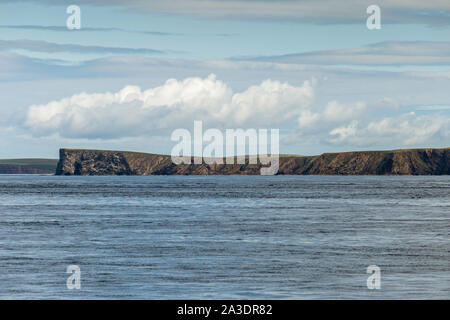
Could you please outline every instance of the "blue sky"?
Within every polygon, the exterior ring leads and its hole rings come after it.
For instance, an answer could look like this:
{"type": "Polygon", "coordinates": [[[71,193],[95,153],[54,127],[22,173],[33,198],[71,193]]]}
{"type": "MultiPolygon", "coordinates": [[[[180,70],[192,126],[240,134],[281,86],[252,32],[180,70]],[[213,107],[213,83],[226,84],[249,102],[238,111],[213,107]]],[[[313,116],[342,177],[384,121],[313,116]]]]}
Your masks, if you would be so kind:
{"type": "Polygon", "coordinates": [[[121,149],[160,153],[171,153],[170,131],[182,127],[192,129],[194,120],[203,120],[209,127],[228,128],[281,128],[281,153],[314,154],[333,151],[426,147],[449,147],[450,127],[450,7],[447,1],[380,1],[382,30],[367,30],[365,9],[372,1],[280,1],[238,0],[230,2],[219,0],[151,1],[86,1],[70,2],[50,1],[0,2],[0,158],[27,157],[56,157],[59,147],[121,149]],[[66,8],[71,3],[81,7],[81,30],[66,30],[66,8]]]}

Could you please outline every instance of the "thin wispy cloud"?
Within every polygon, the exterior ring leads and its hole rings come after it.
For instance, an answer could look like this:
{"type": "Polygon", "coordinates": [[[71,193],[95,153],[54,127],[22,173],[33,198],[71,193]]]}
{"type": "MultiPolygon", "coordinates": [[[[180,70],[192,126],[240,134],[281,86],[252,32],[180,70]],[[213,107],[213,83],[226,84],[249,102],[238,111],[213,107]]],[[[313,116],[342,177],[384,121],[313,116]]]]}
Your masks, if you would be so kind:
{"type": "MultiPolygon", "coordinates": [[[[146,30],[141,30],[129,29],[114,27],[86,27],[84,26],[80,29],[76,30],[76,32],[115,32],[132,33],[145,35],[158,36],[205,36],[228,37],[233,37],[240,35],[237,33],[205,33],[197,34],[179,33],[158,31],[146,30]]],[[[73,30],[69,30],[66,26],[54,26],[32,25],[0,25],[0,29],[32,30],[37,31],[67,32],[74,32],[73,30]]]]}
{"type": "Polygon", "coordinates": [[[0,40],[0,51],[21,50],[25,50],[33,52],[53,53],[58,52],[83,53],[115,54],[164,54],[168,52],[166,51],[145,48],[134,48],[120,47],[100,46],[96,46],[73,44],[63,44],[38,40],[33,40],[24,39],[20,40],[0,40]]]}
{"type": "MultiPolygon", "coordinates": [[[[83,27],[75,32],[110,32],[114,31],[119,32],[134,33],[151,35],[160,36],[179,36],[184,34],[182,33],[175,33],[158,31],[142,30],[136,30],[120,28],[112,27],[87,27],[83,26],[83,27]]],[[[44,31],[67,32],[72,32],[74,31],[68,30],[66,26],[52,26],[30,25],[0,25],[0,29],[9,29],[32,30],[44,31]]]]}
{"type": "Polygon", "coordinates": [[[283,63],[306,64],[329,65],[375,65],[379,66],[388,65],[450,65],[450,42],[416,41],[400,41],[398,42],[384,42],[372,44],[363,47],[325,50],[300,53],[296,53],[283,55],[247,58],[232,58],[236,60],[266,61],[283,63]]]}
{"type": "MultiPolygon", "coordinates": [[[[232,1],[224,0],[173,0],[169,1],[151,0],[136,0],[132,1],[122,0],[105,1],[101,0],[78,0],[77,5],[90,5],[108,7],[120,7],[128,11],[132,10],[141,13],[158,13],[208,17],[266,19],[287,20],[319,24],[337,24],[360,23],[366,19],[366,8],[374,1],[349,0],[336,2],[335,0],[317,0],[313,1],[293,0],[236,0],[232,1]]],[[[402,23],[406,24],[415,23],[430,25],[450,25],[450,2],[446,0],[411,0],[407,1],[401,0],[379,0],[375,3],[382,8],[383,21],[387,23],[402,23]]],[[[28,0],[28,2],[51,5],[67,5],[71,2],[63,3],[53,0],[28,0]]],[[[10,0],[6,0],[5,2],[13,2],[10,0]]]]}
{"type": "Polygon", "coordinates": [[[433,111],[446,110],[450,110],[450,105],[425,105],[423,106],[417,106],[416,105],[415,110],[420,111],[433,111]]]}

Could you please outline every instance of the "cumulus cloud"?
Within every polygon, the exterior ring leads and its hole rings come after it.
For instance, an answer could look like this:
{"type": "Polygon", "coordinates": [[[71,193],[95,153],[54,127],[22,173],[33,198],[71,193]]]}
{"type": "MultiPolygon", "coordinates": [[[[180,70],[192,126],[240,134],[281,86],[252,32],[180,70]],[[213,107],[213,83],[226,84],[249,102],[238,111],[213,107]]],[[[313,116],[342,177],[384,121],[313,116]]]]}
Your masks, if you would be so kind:
{"type": "Polygon", "coordinates": [[[447,141],[450,137],[450,116],[425,115],[419,116],[412,112],[395,117],[388,117],[372,121],[367,124],[361,123],[355,120],[348,124],[334,129],[329,133],[330,137],[328,140],[330,143],[342,145],[344,144],[356,146],[379,145],[385,145],[391,143],[395,143],[404,146],[412,146],[425,145],[442,141],[447,141]]]}
{"type": "Polygon", "coordinates": [[[361,131],[362,135],[368,138],[371,137],[378,137],[387,141],[393,137],[396,137],[402,139],[406,145],[411,145],[420,144],[428,142],[433,138],[441,137],[445,139],[450,137],[450,117],[445,115],[435,114],[418,116],[413,112],[404,114],[396,118],[384,118],[380,120],[372,121],[368,124],[366,128],[361,131]]]}
{"type": "Polygon", "coordinates": [[[207,78],[191,77],[183,80],[169,79],[162,85],[144,90],[137,86],[127,86],[117,92],[91,93],[81,93],[59,100],[40,105],[33,105],[28,108],[23,126],[35,136],[57,136],[65,138],[110,139],[152,136],[169,137],[172,130],[179,128],[192,129],[193,120],[202,120],[207,128],[293,128],[290,138],[297,142],[303,142],[355,147],[384,146],[388,145],[413,146],[446,142],[450,136],[450,116],[441,109],[428,114],[402,113],[400,107],[382,108],[377,104],[368,104],[364,102],[344,103],[334,100],[322,106],[314,103],[314,87],[308,80],[298,86],[268,79],[257,85],[252,85],[239,92],[234,92],[228,85],[211,74],[207,78]]]}
{"type": "Polygon", "coordinates": [[[57,135],[70,138],[116,138],[143,135],[159,135],[175,128],[190,127],[194,120],[202,120],[208,125],[218,127],[264,127],[282,124],[299,115],[301,110],[312,103],[314,92],[312,85],[307,81],[300,86],[295,86],[277,81],[265,80],[261,84],[248,87],[245,91],[234,93],[230,87],[212,74],[206,78],[191,77],[183,80],[169,79],[161,86],[144,90],[137,86],[127,86],[118,92],[94,93],[82,93],[57,101],[53,101],[43,105],[33,105],[29,107],[24,124],[35,136],[57,135]]]}
{"type": "Polygon", "coordinates": [[[330,131],[330,135],[335,137],[329,139],[329,142],[336,143],[342,143],[346,141],[350,142],[350,144],[356,144],[354,143],[358,141],[353,140],[357,137],[357,129],[358,121],[354,120],[351,123],[346,126],[339,127],[334,129],[330,131]]]}
{"type": "Polygon", "coordinates": [[[443,113],[420,115],[412,112],[384,117],[377,117],[370,113],[370,108],[364,103],[360,102],[353,104],[340,104],[333,100],[321,111],[313,113],[310,109],[302,110],[298,123],[298,128],[295,134],[295,139],[311,142],[324,143],[336,145],[358,147],[395,145],[406,146],[414,146],[446,142],[450,137],[450,115],[443,113]]]}
{"type": "Polygon", "coordinates": [[[322,112],[314,113],[310,110],[302,110],[298,119],[298,123],[300,128],[311,127],[319,125],[338,123],[359,117],[362,112],[366,109],[366,104],[363,102],[359,102],[352,104],[342,104],[337,101],[330,101],[322,112]]]}

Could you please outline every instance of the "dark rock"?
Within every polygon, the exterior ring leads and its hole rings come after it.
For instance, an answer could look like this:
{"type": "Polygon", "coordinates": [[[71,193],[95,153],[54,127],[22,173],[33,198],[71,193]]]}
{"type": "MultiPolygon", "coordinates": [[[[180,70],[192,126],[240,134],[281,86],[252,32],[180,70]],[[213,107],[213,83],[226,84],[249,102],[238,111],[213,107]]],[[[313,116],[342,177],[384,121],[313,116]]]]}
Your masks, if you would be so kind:
{"type": "MultiPolygon", "coordinates": [[[[370,151],[335,153],[327,153],[317,156],[280,156],[280,164],[278,174],[291,175],[446,175],[450,174],[450,148],[444,149],[418,149],[383,151],[370,151]]],[[[261,164],[215,164],[209,165],[205,163],[197,165],[191,164],[173,165],[170,156],[144,153],[116,151],[88,150],[60,149],[60,158],[56,171],[56,175],[260,175],[261,164]]]]}

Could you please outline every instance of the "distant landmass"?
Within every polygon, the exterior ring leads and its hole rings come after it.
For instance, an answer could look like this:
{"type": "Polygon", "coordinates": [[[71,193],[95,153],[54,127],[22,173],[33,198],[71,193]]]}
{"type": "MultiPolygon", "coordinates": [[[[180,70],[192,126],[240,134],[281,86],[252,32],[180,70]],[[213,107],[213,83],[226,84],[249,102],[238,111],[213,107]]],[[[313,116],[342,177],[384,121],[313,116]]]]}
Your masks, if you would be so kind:
{"type": "Polygon", "coordinates": [[[0,174],[55,174],[56,168],[58,161],[57,159],[0,159],[0,174]]]}
{"type": "MultiPolygon", "coordinates": [[[[281,155],[278,174],[283,175],[450,175],[450,148],[438,149],[429,149],[413,149],[382,151],[365,151],[334,153],[325,153],[321,155],[311,156],[281,155]]],[[[60,157],[56,170],[56,175],[260,175],[261,164],[186,164],[176,165],[172,163],[170,156],[165,155],[120,151],[65,149],[60,149],[60,157]]]]}
{"type": "MultiPolygon", "coordinates": [[[[215,164],[209,165],[204,163],[200,165],[189,164],[177,165],[173,164],[170,156],[166,155],[121,151],[66,149],[60,149],[60,159],[0,159],[0,174],[47,174],[66,175],[260,175],[261,164],[215,164]]],[[[285,175],[450,175],[450,148],[438,149],[412,149],[385,151],[364,151],[333,153],[326,153],[316,156],[280,155],[280,162],[278,174],[285,175]]]]}

